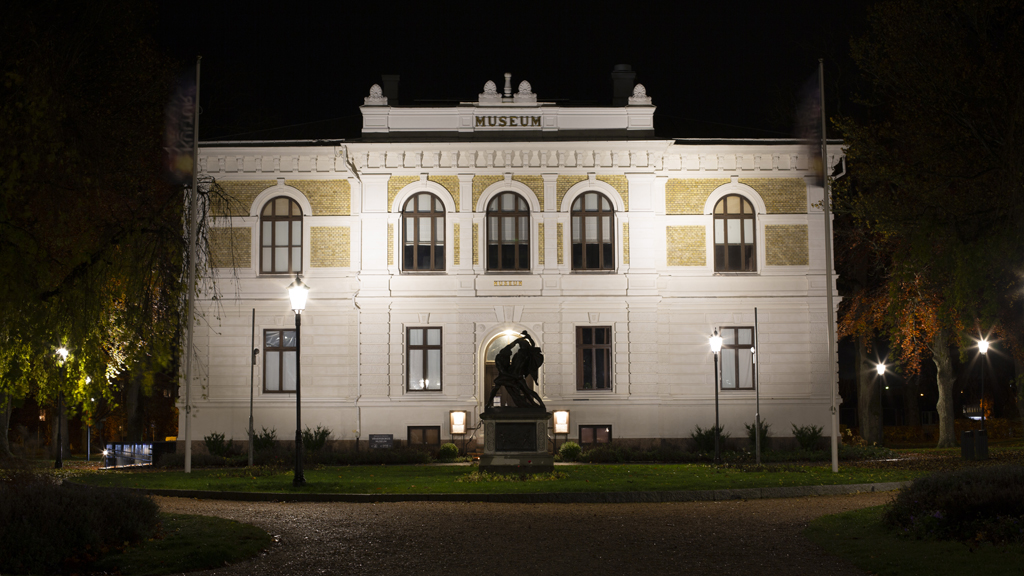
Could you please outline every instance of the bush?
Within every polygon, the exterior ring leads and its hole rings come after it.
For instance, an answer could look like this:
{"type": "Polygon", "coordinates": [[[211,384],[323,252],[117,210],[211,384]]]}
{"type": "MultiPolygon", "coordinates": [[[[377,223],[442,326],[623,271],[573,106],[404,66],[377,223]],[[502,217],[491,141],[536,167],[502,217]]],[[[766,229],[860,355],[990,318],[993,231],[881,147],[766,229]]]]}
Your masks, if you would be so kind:
{"type": "MultiPolygon", "coordinates": [[[[762,452],[770,451],[770,429],[771,425],[762,419],[759,424],[759,429],[760,445],[762,452]]],[[[748,439],[750,443],[750,449],[753,451],[756,445],[755,428],[755,423],[745,424],[748,439]]]]}
{"type": "MultiPolygon", "coordinates": [[[[715,427],[712,426],[703,430],[699,425],[695,425],[694,429],[691,433],[691,438],[696,445],[698,452],[705,453],[709,453],[714,452],[715,440],[715,427]]],[[[721,425],[718,429],[720,444],[730,437],[730,433],[724,433],[721,425]]]]}
{"type": "Polygon", "coordinates": [[[814,425],[798,426],[792,423],[792,432],[802,450],[810,451],[817,450],[821,440],[823,427],[814,425]]]}
{"type": "Polygon", "coordinates": [[[582,452],[581,446],[575,442],[571,441],[567,441],[561,445],[558,453],[561,461],[568,462],[574,462],[578,460],[582,452]]]}
{"type": "Polygon", "coordinates": [[[253,441],[255,452],[261,452],[273,449],[276,445],[276,427],[268,431],[265,427],[262,427],[262,432],[254,434],[253,441]]]}
{"type": "Polygon", "coordinates": [[[122,490],[93,488],[69,483],[58,484],[51,478],[22,473],[0,479],[0,573],[37,574],[60,572],[83,572],[81,567],[94,559],[105,549],[116,549],[145,540],[155,534],[158,523],[158,507],[149,497],[122,490]]]}
{"type": "Polygon", "coordinates": [[[459,455],[459,449],[454,443],[445,443],[440,448],[437,455],[437,460],[443,462],[450,462],[455,460],[459,455]]]}
{"type": "Polygon", "coordinates": [[[912,484],[900,491],[892,502],[886,506],[882,520],[888,525],[914,537],[964,541],[990,541],[997,544],[1024,543],[1024,465],[1002,465],[981,467],[949,472],[939,472],[914,480],[912,484]]]}
{"type": "Polygon", "coordinates": [[[304,449],[311,452],[316,452],[322,449],[331,434],[330,430],[318,424],[315,430],[310,430],[308,425],[302,433],[302,440],[304,449]]]}
{"type": "Polygon", "coordinates": [[[216,456],[226,457],[231,455],[230,442],[225,440],[225,435],[219,433],[213,432],[209,435],[204,437],[205,445],[209,454],[216,456]]]}

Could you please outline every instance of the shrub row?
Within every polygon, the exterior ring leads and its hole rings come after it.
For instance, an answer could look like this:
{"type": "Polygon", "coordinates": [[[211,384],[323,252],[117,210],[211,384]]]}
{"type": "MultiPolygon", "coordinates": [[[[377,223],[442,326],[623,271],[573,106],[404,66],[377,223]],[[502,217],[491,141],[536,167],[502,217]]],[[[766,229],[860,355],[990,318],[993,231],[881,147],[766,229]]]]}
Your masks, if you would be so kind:
{"type": "Polygon", "coordinates": [[[886,524],[904,534],[920,538],[965,541],[990,541],[998,544],[1024,543],[1024,465],[1008,465],[979,467],[949,472],[939,472],[914,480],[912,484],[899,492],[893,501],[886,507],[883,520],[886,524]]]}
{"type": "Polygon", "coordinates": [[[158,524],[158,506],[148,497],[123,490],[90,488],[85,486],[57,483],[53,478],[18,472],[0,479],[0,573],[31,574],[48,574],[60,572],[82,572],[81,568],[107,551],[139,542],[155,534],[158,524]]]}
{"type": "MultiPolygon", "coordinates": [[[[303,461],[307,466],[320,465],[334,466],[341,465],[372,464],[412,464],[429,463],[432,456],[426,451],[408,448],[398,448],[387,450],[337,451],[327,446],[317,451],[305,451],[303,461]]],[[[294,449],[275,447],[254,452],[254,465],[281,468],[293,467],[295,460],[294,449]]],[[[197,468],[208,467],[246,467],[248,463],[247,455],[218,456],[192,453],[192,466],[197,468]]],[[[184,454],[168,454],[161,458],[157,464],[159,468],[178,469],[184,467],[184,454]]]]}

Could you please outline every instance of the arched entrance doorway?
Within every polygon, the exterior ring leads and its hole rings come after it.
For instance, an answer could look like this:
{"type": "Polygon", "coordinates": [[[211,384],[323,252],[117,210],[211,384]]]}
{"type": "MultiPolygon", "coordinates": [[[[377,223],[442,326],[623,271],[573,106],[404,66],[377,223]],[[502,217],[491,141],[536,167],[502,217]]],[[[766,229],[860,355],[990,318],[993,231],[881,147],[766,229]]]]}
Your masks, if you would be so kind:
{"type": "MultiPolygon", "coordinates": [[[[490,396],[493,386],[494,379],[499,375],[495,365],[495,358],[502,349],[520,336],[520,332],[512,330],[507,330],[493,337],[487,344],[484,350],[484,363],[481,403],[486,403],[490,396]]],[[[497,407],[506,406],[515,406],[503,388],[495,398],[493,405],[497,407]]],[[[483,405],[481,410],[486,410],[488,406],[483,405]]]]}

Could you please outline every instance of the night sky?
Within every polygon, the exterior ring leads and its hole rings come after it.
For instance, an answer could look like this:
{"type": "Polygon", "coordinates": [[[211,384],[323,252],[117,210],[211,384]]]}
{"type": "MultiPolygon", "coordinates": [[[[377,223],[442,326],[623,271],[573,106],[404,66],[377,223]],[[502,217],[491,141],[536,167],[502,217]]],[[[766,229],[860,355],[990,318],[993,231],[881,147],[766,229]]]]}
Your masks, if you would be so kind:
{"type": "Polygon", "coordinates": [[[525,78],[541,100],[569,104],[611,105],[611,71],[616,64],[630,64],[657,107],[655,125],[659,137],[791,137],[801,86],[815,76],[818,57],[825,57],[829,113],[848,105],[854,71],[849,61],[849,37],[863,29],[864,2],[710,2],[468,3],[341,2],[317,6],[255,0],[242,3],[159,2],[156,36],[165,49],[187,69],[198,53],[202,55],[200,139],[256,140],[282,138],[356,138],[361,124],[358,106],[382,74],[400,74],[399,100],[401,105],[448,105],[477,98],[487,80],[494,80],[501,90],[504,72],[512,72],[513,91],[525,78]]]}

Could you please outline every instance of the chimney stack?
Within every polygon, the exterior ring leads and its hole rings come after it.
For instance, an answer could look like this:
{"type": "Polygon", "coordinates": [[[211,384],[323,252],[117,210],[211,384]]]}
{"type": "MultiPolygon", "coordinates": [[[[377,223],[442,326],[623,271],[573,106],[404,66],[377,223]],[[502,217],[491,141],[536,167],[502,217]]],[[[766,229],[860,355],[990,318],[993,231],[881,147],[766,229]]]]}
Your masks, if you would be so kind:
{"type": "Polygon", "coordinates": [[[613,86],[612,106],[627,106],[628,100],[632,93],[635,82],[636,73],[632,71],[631,65],[625,64],[616,64],[611,74],[613,86]]]}
{"type": "Polygon", "coordinates": [[[387,99],[389,105],[394,106],[399,104],[399,98],[398,93],[400,75],[394,74],[384,74],[382,77],[382,90],[383,94],[387,99]]]}

